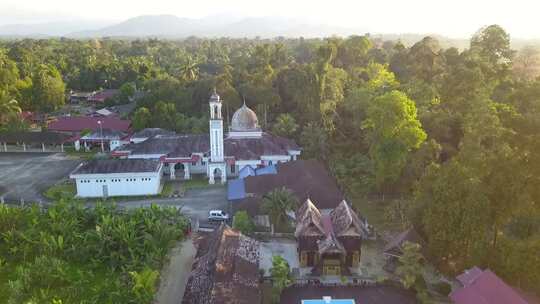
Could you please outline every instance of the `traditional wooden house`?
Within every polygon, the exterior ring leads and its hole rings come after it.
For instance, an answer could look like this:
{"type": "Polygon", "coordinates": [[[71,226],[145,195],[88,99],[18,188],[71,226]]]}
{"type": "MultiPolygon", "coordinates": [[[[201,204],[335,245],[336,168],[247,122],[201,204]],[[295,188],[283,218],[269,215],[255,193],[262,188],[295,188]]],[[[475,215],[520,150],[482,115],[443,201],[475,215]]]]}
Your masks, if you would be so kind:
{"type": "Polygon", "coordinates": [[[349,267],[357,267],[360,260],[362,239],[368,236],[367,224],[361,221],[358,216],[345,200],[344,200],[334,209],[327,214],[323,214],[316,207],[310,199],[307,199],[303,205],[296,211],[296,225],[295,236],[298,242],[298,250],[301,267],[313,267],[313,274],[334,275],[345,275],[350,273],[349,267]]]}
{"type": "Polygon", "coordinates": [[[259,283],[259,242],[244,235],[237,231],[232,229],[224,223],[199,245],[191,274],[188,280],[184,295],[181,303],[186,304],[252,304],[261,302],[261,295],[259,283]]]}

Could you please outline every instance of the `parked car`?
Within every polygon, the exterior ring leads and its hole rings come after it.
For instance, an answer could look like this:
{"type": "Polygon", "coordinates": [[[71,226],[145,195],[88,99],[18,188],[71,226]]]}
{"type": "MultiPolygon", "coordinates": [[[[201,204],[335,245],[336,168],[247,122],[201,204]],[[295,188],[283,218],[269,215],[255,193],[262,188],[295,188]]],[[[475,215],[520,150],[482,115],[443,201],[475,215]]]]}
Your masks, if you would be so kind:
{"type": "Polygon", "coordinates": [[[228,221],[229,219],[229,215],[225,212],[221,210],[211,210],[209,213],[208,220],[211,221],[228,221]]]}

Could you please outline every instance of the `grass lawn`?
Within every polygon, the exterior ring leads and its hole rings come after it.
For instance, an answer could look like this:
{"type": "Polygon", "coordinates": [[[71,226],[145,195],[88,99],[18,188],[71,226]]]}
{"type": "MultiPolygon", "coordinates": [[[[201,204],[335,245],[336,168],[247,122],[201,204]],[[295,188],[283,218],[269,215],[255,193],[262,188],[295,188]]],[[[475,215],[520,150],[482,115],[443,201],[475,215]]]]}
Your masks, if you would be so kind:
{"type": "Polygon", "coordinates": [[[208,183],[208,179],[203,177],[196,177],[189,180],[186,180],[182,181],[182,188],[186,191],[192,189],[208,188],[217,187],[223,187],[223,185],[219,183],[214,184],[212,185],[208,183]]]}
{"type": "Polygon", "coordinates": [[[69,156],[86,160],[89,160],[93,158],[98,153],[96,152],[91,151],[86,153],[82,147],[80,151],[76,151],[73,147],[68,147],[64,149],[65,153],[65,154],[69,156]]]}
{"type": "Polygon", "coordinates": [[[172,195],[175,188],[174,185],[174,183],[169,181],[166,181],[163,186],[162,190],[160,194],[161,197],[169,197],[172,195]]]}
{"type": "Polygon", "coordinates": [[[70,199],[74,198],[76,194],[76,187],[74,183],[70,181],[65,181],[63,182],[62,182],[52,186],[43,193],[43,195],[47,198],[51,200],[70,199]]]}

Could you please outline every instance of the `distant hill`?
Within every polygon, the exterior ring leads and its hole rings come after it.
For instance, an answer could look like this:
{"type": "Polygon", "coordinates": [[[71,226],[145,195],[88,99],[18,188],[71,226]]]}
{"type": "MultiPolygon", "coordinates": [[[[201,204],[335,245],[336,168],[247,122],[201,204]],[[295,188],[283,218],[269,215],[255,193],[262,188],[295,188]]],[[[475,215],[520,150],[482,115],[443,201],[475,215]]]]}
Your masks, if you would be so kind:
{"type": "Polygon", "coordinates": [[[365,31],[321,25],[306,24],[296,20],[274,17],[245,18],[241,19],[232,18],[227,23],[227,19],[210,17],[201,19],[180,18],[172,15],[147,15],[132,18],[120,23],[97,30],[74,32],[67,35],[69,37],[80,38],[103,37],[152,37],[183,38],[191,36],[210,37],[227,37],[238,38],[247,37],[251,38],[259,36],[265,38],[281,36],[290,37],[320,37],[334,35],[364,34],[365,31]]]}
{"type": "MultiPolygon", "coordinates": [[[[128,38],[143,38],[152,37],[174,39],[182,39],[190,36],[209,37],[253,38],[258,37],[264,38],[283,37],[304,37],[308,38],[336,36],[362,35],[368,32],[367,29],[338,27],[321,24],[309,23],[292,19],[277,17],[257,17],[245,18],[237,16],[227,15],[212,16],[199,19],[180,18],[173,15],[142,15],[118,23],[91,21],[76,21],[36,24],[21,24],[0,26],[0,37],[9,38],[26,38],[67,37],[76,39],[105,37],[128,38]]],[[[372,37],[387,40],[401,40],[405,45],[410,46],[429,34],[414,33],[408,34],[372,34],[372,37]]],[[[469,38],[450,38],[434,34],[443,48],[454,47],[461,49],[467,48],[469,44],[469,38]]],[[[512,45],[513,49],[519,49],[526,45],[540,46],[540,40],[512,39],[512,45]]]]}
{"type": "Polygon", "coordinates": [[[55,37],[64,36],[70,33],[85,30],[95,30],[109,25],[109,23],[104,21],[95,21],[76,20],[72,21],[28,24],[12,24],[0,26],[0,36],[9,37],[28,37],[32,38],[51,37],[55,37]]]}

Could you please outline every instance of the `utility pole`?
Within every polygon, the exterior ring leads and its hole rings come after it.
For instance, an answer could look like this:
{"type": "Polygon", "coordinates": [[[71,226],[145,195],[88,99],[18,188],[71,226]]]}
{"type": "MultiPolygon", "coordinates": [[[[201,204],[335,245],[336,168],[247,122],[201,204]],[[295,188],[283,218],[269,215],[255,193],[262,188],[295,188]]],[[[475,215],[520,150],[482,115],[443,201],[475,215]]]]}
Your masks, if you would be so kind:
{"type": "Polygon", "coordinates": [[[103,135],[102,122],[101,120],[97,120],[99,121],[97,122],[99,126],[100,130],[101,147],[101,152],[104,153],[104,146],[103,135]]]}

